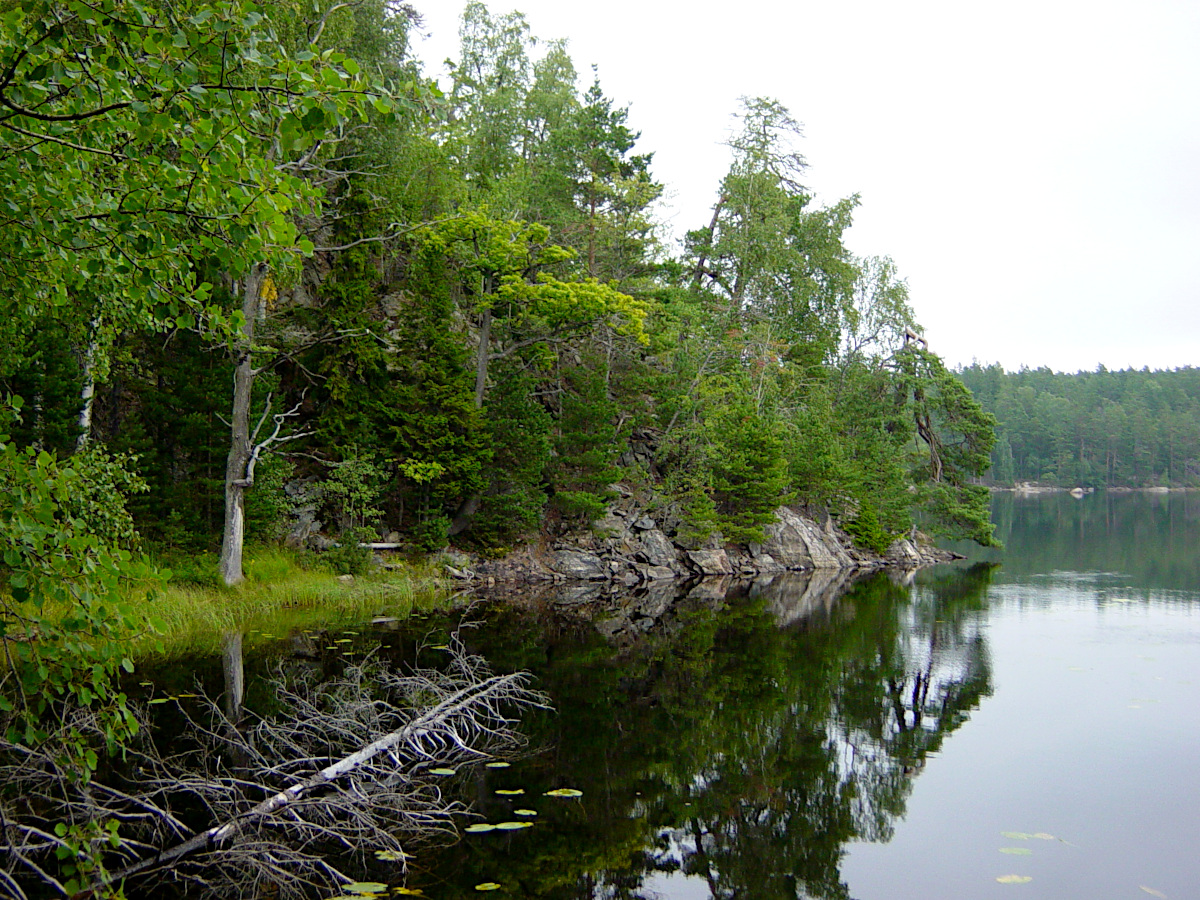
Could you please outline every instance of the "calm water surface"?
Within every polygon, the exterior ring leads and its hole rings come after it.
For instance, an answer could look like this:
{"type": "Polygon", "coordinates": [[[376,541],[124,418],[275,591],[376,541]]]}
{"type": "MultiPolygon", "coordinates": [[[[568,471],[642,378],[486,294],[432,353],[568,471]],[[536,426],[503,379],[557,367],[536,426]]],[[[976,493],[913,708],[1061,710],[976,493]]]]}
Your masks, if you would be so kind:
{"type": "Polygon", "coordinates": [[[517,808],[535,811],[537,826],[520,832],[479,834],[414,865],[409,884],[436,898],[477,896],[476,883],[499,882],[498,896],[549,898],[981,898],[1200,898],[1200,495],[997,498],[994,516],[1007,550],[904,578],[872,577],[840,597],[838,588],[791,577],[760,585],[702,585],[681,598],[665,594],[603,601],[577,594],[569,605],[495,608],[468,640],[499,668],[531,668],[559,711],[526,724],[537,753],[509,769],[484,771],[462,786],[489,822],[512,820],[517,808]],[[563,786],[583,791],[579,799],[547,798],[545,791],[563,786]]]}

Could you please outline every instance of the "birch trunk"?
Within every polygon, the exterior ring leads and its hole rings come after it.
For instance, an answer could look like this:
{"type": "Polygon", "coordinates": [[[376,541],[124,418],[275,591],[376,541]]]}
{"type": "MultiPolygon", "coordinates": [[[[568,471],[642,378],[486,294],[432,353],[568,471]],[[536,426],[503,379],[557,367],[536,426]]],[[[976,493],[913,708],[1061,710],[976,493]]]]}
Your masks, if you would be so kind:
{"type": "Polygon", "coordinates": [[[258,320],[262,286],[266,271],[265,265],[259,264],[252,267],[244,283],[242,310],[244,321],[242,332],[235,344],[235,363],[231,417],[231,441],[224,484],[225,502],[224,524],[219,564],[220,577],[227,587],[243,582],[242,559],[245,529],[245,491],[253,484],[253,475],[249,468],[252,453],[250,431],[251,396],[254,376],[253,363],[253,342],[255,325],[258,320]]]}
{"type": "Polygon", "coordinates": [[[80,410],[78,418],[78,435],[75,449],[77,453],[83,451],[89,443],[92,424],[92,416],[96,386],[95,365],[99,350],[99,335],[101,321],[98,316],[90,324],[87,346],[82,359],[82,368],[83,382],[80,394],[80,410]]]}

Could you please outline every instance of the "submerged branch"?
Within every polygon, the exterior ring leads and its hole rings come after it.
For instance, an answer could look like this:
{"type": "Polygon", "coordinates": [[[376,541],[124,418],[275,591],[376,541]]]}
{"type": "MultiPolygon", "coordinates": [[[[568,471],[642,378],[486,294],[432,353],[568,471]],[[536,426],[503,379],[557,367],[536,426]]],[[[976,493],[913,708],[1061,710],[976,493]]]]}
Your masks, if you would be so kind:
{"type": "Polygon", "coordinates": [[[397,673],[373,658],[348,666],[334,679],[324,679],[312,666],[293,660],[279,664],[269,691],[285,713],[257,716],[244,711],[236,723],[215,698],[178,706],[188,724],[185,748],[168,756],[152,745],[148,727],[102,784],[70,779],[61,769],[62,747],[72,733],[95,740],[102,735],[90,710],[75,711],[46,745],[32,748],[0,740],[0,783],[8,787],[0,802],[0,885],[42,882],[61,894],[66,891],[54,878],[54,821],[94,823],[99,836],[105,821],[121,820],[119,848],[99,839],[78,851],[105,865],[78,897],[96,896],[115,883],[134,878],[192,882],[203,895],[224,897],[251,895],[268,884],[282,896],[333,888],[353,879],[336,868],[333,855],[358,857],[362,863],[377,850],[392,851],[398,861],[412,845],[455,834],[453,817],[469,812],[464,804],[443,795],[443,782],[428,769],[480,762],[523,746],[512,715],[523,709],[547,706],[546,698],[530,689],[527,674],[494,675],[456,641],[448,669],[397,673]],[[198,814],[216,824],[184,838],[198,814]]]}

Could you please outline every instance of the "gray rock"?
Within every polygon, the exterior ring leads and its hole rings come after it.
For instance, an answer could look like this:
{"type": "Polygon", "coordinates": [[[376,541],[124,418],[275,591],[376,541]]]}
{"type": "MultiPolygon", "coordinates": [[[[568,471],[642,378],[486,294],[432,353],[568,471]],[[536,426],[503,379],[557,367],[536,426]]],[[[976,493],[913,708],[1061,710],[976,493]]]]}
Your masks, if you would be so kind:
{"type": "Polygon", "coordinates": [[[627,523],[612,512],[609,512],[592,524],[592,529],[594,533],[610,537],[619,537],[626,531],[627,523]]]}
{"type": "Polygon", "coordinates": [[[855,567],[852,557],[843,546],[833,530],[831,521],[825,529],[812,522],[803,518],[787,507],[780,507],[775,513],[777,521],[765,526],[766,539],[761,543],[748,545],[751,554],[756,560],[761,556],[769,556],[778,565],[787,569],[806,569],[851,568],[855,567]]]}
{"type": "Polygon", "coordinates": [[[451,566],[455,568],[462,569],[466,568],[471,564],[471,559],[466,553],[448,548],[442,550],[434,557],[435,561],[445,566],[451,566]]]}
{"type": "Polygon", "coordinates": [[[577,580],[606,580],[610,573],[607,564],[598,556],[592,553],[574,550],[556,550],[549,555],[548,565],[552,571],[566,578],[577,580]]]}
{"type": "Polygon", "coordinates": [[[923,555],[913,542],[907,538],[899,538],[888,547],[885,557],[889,562],[904,565],[917,565],[923,561],[923,555]]]}
{"type": "Polygon", "coordinates": [[[677,576],[674,570],[666,566],[644,565],[638,565],[637,570],[644,581],[660,581],[673,579],[677,576]]]}
{"type": "Polygon", "coordinates": [[[733,570],[731,566],[727,555],[724,549],[714,550],[687,550],[687,558],[702,575],[725,575],[732,574],[733,570]]]}
{"type": "Polygon", "coordinates": [[[784,571],[784,567],[777,562],[770,554],[761,551],[758,555],[752,556],[756,569],[761,573],[772,573],[784,571]]]}
{"type": "Polygon", "coordinates": [[[322,534],[315,533],[308,536],[305,543],[308,548],[319,552],[327,551],[337,546],[336,542],[322,534]]]}
{"type": "Polygon", "coordinates": [[[678,554],[677,549],[670,539],[660,530],[655,527],[640,533],[635,540],[631,542],[631,548],[636,558],[653,566],[664,567],[669,567],[678,560],[678,554]]]}
{"type": "Polygon", "coordinates": [[[648,531],[656,528],[656,523],[650,516],[642,516],[632,523],[632,529],[640,531],[648,531]]]}

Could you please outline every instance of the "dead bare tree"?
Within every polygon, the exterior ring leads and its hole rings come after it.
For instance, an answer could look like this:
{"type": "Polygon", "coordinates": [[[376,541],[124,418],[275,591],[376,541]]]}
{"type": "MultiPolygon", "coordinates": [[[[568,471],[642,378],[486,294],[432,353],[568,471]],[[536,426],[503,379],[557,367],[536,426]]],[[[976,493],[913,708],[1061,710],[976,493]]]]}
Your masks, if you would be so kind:
{"type": "MultiPolygon", "coordinates": [[[[152,885],[188,883],[189,894],[227,898],[275,893],[286,898],[315,889],[327,891],[354,879],[340,867],[366,871],[382,858],[401,868],[412,848],[455,835],[454,819],[470,810],[444,793],[445,779],[430,773],[430,768],[463,766],[514,753],[523,744],[512,717],[522,709],[547,706],[546,698],[531,689],[526,674],[492,675],[481,659],[467,655],[456,642],[448,668],[399,674],[373,659],[347,666],[338,677],[324,680],[313,666],[291,660],[277,668],[272,685],[280,710],[268,716],[244,712],[240,724],[229,719],[219,702],[200,697],[195,708],[179,704],[188,722],[188,749],[165,756],[146,737],[111,774],[84,783],[59,769],[54,742],[35,749],[0,739],[0,888],[0,893],[24,899],[27,886],[38,882],[68,897],[73,887],[53,873],[55,852],[76,858],[81,873],[101,862],[75,896],[100,896],[107,886],[144,878],[152,885]],[[105,843],[108,822],[120,822],[120,844],[105,843]],[[81,826],[64,834],[53,823],[65,821],[81,826]],[[201,831],[198,818],[215,824],[201,831]]],[[[79,709],[67,724],[73,733],[95,735],[96,721],[79,709]]]]}

